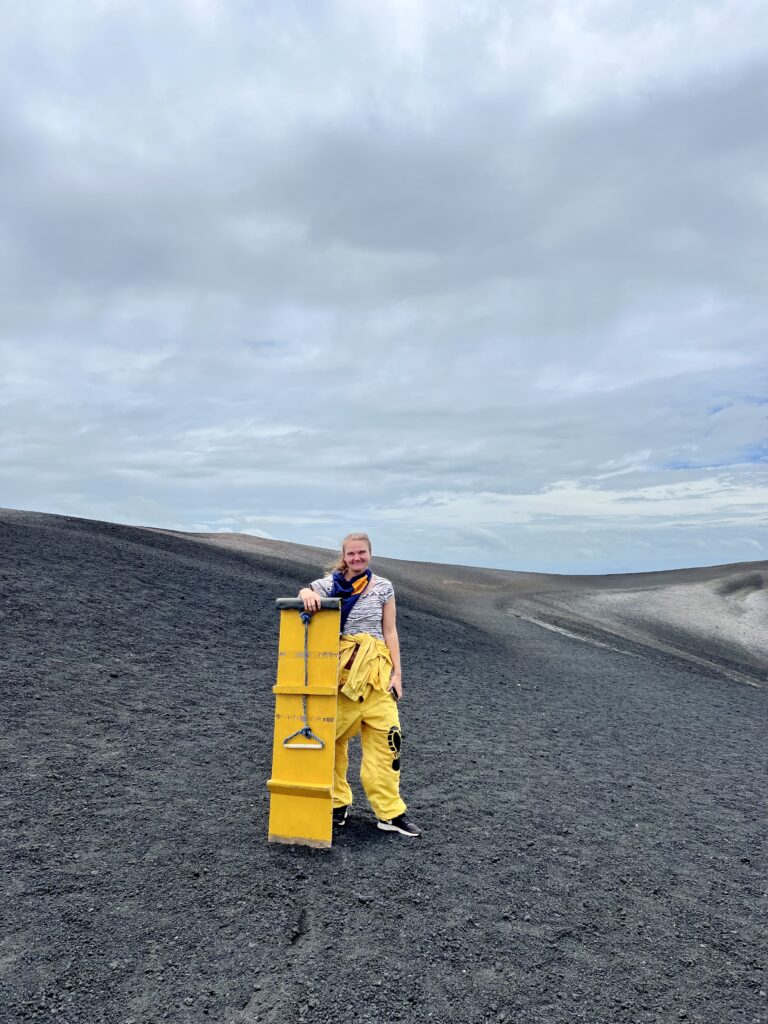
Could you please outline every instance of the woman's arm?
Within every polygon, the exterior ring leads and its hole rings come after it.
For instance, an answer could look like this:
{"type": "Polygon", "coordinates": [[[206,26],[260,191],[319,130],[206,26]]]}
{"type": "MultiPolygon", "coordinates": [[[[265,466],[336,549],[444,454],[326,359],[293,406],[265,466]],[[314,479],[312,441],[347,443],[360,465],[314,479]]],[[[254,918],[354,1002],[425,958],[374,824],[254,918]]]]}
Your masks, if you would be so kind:
{"type": "Polygon", "coordinates": [[[385,642],[390,652],[393,664],[393,669],[390,681],[390,690],[393,690],[398,700],[402,698],[403,692],[399,640],[396,625],[396,611],[395,598],[393,597],[383,606],[382,615],[382,630],[385,642]]]}

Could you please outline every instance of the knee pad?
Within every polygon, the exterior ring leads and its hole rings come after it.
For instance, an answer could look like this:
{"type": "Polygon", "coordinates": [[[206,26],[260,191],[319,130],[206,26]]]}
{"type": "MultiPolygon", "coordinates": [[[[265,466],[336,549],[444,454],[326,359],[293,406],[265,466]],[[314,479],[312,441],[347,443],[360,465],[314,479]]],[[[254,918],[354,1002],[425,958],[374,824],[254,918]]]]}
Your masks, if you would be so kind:
{"type": "Polygon", "coordinates": [[[400,771],[400,754],[402,743],[402,735],[398,726],[392,726],[389,730],[387,739],[389,748],[393,755],[392,767],[393,771],[400,771]]]}

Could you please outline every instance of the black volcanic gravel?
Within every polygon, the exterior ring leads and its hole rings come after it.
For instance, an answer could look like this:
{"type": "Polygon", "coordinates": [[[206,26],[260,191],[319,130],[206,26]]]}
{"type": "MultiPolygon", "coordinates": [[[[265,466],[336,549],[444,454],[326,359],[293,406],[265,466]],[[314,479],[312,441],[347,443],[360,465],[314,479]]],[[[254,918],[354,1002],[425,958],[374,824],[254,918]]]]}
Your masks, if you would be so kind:
{"type": "Polygon", "coordinates": [[[96,1024],[331,1021],[687,1022],[766,1023],[768,692],[715,679],[657,653],[599,650],[510,617],[507,636],[491,635],[400,599],[399,616],[405,671],[403,784],[413,818],[426,830],[420,841],[380,834],[361,794],[347,826],[330,852],[266,844],[277,619],[272,598],[294,593],[317,567],[214,548],[195,541],[121,526],[0,511],[0,602],[2,943],[0,947],[0,1014],[3,1020],[96,1024]]]}

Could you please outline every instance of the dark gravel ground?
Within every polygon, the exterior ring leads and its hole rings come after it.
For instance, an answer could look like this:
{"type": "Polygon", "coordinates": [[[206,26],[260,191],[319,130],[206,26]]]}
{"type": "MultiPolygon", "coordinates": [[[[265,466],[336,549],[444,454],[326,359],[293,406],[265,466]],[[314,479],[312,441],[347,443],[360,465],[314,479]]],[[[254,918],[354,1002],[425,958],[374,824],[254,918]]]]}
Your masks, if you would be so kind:
{"type": "Polygon", "coordinates": [[[398,609],[407,689],[404,703],[404,793],[425,835],[417,842],[378,833],[362,796],[332,851],[266,844],[277,617],[272,598],[294,592],[317,566],[227,550],[151,531],[27,513],[0,512],[1,859],[3,876],[0,1012],[4,1020],[129,1024],[152,1022],[433,1021],[766,1023],[768,890],[766,824],[768,690],[731,684],[639,647],[627,653],[596,649],[510,617],[503,636],[434,613],[402,596],[398,609]]]}

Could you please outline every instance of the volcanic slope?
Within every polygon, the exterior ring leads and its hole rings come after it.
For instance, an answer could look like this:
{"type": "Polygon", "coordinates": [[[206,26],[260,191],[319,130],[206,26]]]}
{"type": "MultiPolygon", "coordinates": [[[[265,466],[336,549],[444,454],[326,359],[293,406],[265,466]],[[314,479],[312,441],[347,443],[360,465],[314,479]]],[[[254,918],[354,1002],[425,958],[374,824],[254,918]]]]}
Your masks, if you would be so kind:
{"type": "Polygon", "coordinates": [[[325,553],[263,541],[191,536],[5,510],[0,515],[1,857],[3,880],[0,1004],[8,1021],[121,1022],[461,1021],[568,1022],[766,1022],[766,799],[768,699],[754,631],[735,628],[704,651],[685,623],[702,620],[696,610],[665,632],[665,586],[702,586],[688,601],[723,599],[740,623],[739,593],[759,602],[765,563],[698,571],[664,581],[571,579],[394,562],[377,563],[396,583],[405,673],[403,786],[412,816],[425,830],[419,841],[381,834],[360,794],[349,822],[329,851],[267,845],[267,800],[278,620],[272,602],[317,575],[325,553]],[[651,602],[607,606],[601,592],[653,591],[651,602]]]}

